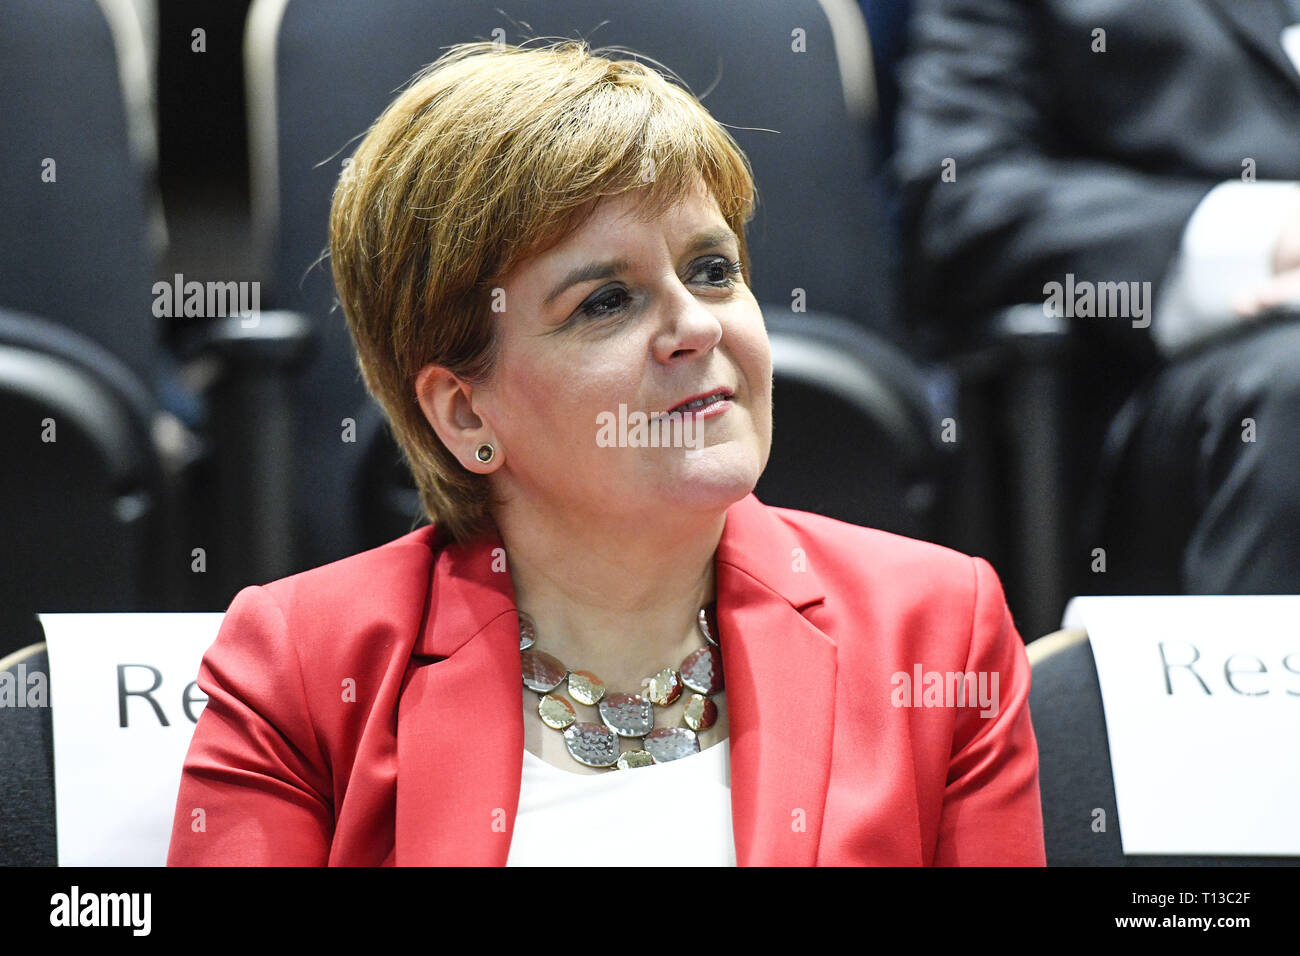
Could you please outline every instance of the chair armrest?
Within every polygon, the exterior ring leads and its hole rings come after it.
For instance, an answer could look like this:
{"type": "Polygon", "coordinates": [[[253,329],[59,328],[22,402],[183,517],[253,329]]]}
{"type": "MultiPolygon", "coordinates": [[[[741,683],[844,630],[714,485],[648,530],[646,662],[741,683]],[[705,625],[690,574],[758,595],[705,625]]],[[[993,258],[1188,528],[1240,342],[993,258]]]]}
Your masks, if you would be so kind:
{"type": "Polygon", "coordinates": [[[305,357],[316,342],[316,335],[309,318],[301,313],[285,310],[261,311],[250,319],[236,315],[208,320],[179,330],[176,337],[176,352],[181,362],[206,357],[218,357],[227,368],[250,371],[287,370],[305,357]]]}
{"type": "Polygon", "coordinates": [[[208,430],[215,471],[215,513],[223,516],[210,531],[209,600],[223,606],[245,585],[272,580],[293,573],[296,552],[293,501],[295,474],[294,450],[302,446],[294,437],[300,410],[294,370],[308,357],[318,338],[309,317],[293,311],[262,311],[251,321],[238,315],[207,321],[178,333],[177,356],[193,365],[208,365],[210,420],[208,430]]]}
{"type": "Polygon", "coordinates": [[[1063,490],[1069,437],[1065,433],[1066,370],[1072,339],[1068,318],[1050,314],[1041,303],[1025,303],[1001,310],[978,324],[974,333],[947,356],[958,377],[967,444],[962,467],[962,486],[973,491],[972,501],[954,516],[966,549],[989,554],[1002,575],[1022,633],[1045,633],[1056,628],[1067,596],[1069,553],[1072,543],[1063,490]]]}
{"type": "Polygon", "coordinates": [[[1065,317],[1048,314],[1040,303],[1024,303],[1000,310],[976,325],[976,331],[943,357],[953,365],[960,377],[967,382],[978,383],[1002,376],[1012,369],[1038,365],[1052,365],[1062,360],[1070,342],[1070,325],[1065,317]]]}

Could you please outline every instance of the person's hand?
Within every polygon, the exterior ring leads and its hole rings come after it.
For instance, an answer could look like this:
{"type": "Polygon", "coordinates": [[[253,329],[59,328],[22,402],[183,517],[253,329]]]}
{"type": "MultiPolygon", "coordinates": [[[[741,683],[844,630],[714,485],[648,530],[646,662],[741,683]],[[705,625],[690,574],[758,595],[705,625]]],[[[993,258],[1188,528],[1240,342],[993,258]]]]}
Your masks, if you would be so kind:
{"type": "Polygon", "coordinates": [[[1242,318],[1251,318],[1269,310],[1289,305],[1300,308],[1300,262],[1295,266],[1276,274],[1265,284],[1240,295],[1234,300],[1233,307],[1238,316],[1242,318]]]}
{"type": "Polygon", "coordinates": [[[1233,309],[1240,318],[1250,318],[1268,310],[1287,305],[1300,306],[1300,213],[1295,213],[1287,219],[1274,245],[1272,260],[1273,275],[1269,280],[1238,295],[1233,302],[1233,309]]]}
{"type": "Polygon", "coordinates": [[[1274,247],[1272,265],[1275,276],[1300,268],[1300,211],[1290,217],[1284,225],[1274,247]]]}

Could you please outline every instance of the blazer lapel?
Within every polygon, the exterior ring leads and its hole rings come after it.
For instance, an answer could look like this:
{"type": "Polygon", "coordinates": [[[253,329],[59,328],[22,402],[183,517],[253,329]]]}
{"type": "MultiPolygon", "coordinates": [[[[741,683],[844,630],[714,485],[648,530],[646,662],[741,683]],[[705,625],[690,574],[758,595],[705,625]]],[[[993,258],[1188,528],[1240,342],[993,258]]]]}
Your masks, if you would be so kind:
{"type": "MultiPolygon", "coordinates": [[[[398,865],[505,865],[520,793],[523,743],[522,702],[515,595],[499,537],[493,532],[471,545],[450,545],[435,563],[427,604],[398,705],[395,861],[398,865]]],[[[726,680],[734,837],[739,865],[813,865],[816,861],[830,771],[835,696],[836,650],[833,641],[802,614],[825,599],[815,572],[806,570],[798,540],[783,521],[751,494],[731,507],[716,556],[717,615],[726,680]]]]}
{"type": "Polygon", "coordinates": [[[824,601],[824,592],[797,539],[781,519],[752,495],[730,508],[716,560],[717,610],[728,709],[733,829],[739,866],[812,866],[816,861],[830,776],[837,660],[835,643],[801,612],[824,601]]]}
{"type": "Polygon", "coordinates": [[[450,545],[435,563],[426,610],[399,701],[397,724],[397,771],[394,863],[405,866],[505,865],[520,792],[523,733],[518,627],[512,581],[504,565],[499,537],[468,546],[450,545]]]}

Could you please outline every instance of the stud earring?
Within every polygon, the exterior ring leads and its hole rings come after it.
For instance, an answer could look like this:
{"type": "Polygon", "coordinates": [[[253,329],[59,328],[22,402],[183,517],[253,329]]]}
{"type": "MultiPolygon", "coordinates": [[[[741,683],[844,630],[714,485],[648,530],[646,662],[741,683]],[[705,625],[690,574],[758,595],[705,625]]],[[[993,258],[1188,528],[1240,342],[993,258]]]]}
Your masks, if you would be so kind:
{"type": "Polygon", "coordinates": [[[488,463],[492,461],[495,455],[494,447],[489,443],[483,443],[478,446],[475,453],[477,459],[483,463],[488,463]]]}

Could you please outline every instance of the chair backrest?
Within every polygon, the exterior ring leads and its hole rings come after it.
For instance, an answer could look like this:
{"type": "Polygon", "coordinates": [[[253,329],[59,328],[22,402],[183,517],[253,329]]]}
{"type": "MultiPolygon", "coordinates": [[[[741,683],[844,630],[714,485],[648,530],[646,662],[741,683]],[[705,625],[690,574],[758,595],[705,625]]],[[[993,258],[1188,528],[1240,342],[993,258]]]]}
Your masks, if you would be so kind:
{"type": "Polygon", "coordinates": [[[498,26],[511,43],[533,36],[585,37],[592,47],[618,44],[655,59],[676,72],[730,130],[752,161],[761,197],[748,237],[758,299],[787,304],[802,288],[809,308],[840,314],[868,328],[894,330],[892,256],[870,171],[868,131],[875,100],[865,26],[854,0],[668,0],[616,9],[601,0],[551,0],[543,6],[512,0],[491,4],[422,0],[380,0],[360,6],[347,0],[257,0],[250,11],[246,39],[254,211],[275,304],[305,312],[321,323],[319,353],[302,374],[300,533],[306,541],[303,566],[329,561],[357,549],[360,533],[354,512],[341,505],[361,465],[358,445],[338,440],[341,420],[356,417],[366,401],[343,316],[336,309],[328,264],[314,265],[327,245],[328,204],[342,164],[362,134],[412,75],[454,42],[491,39],[498,26]]]}
{"type": "Polygon", "coordinates": [[[1299,858],[1251,857],[1125,856],[1122,847],[1106,726],[1097,673],[1086,631],[1072,630],[1053,633],[1028,644],[1027,652],[1032,669],[1030,711],[1039,751],[1039,778],[1048,866],[1151,866],[1300,865],[1299,858]],[[1094,828],[1097,809],[1104,811],[1105,831],[1094,828]]]}
{"type": "Polygon", "coordinates": [[[839,317],[813,313],[794,315],[771,307],[764,312],[772,351],[774,401],[772,454],[755,491],[766,504],[819,513],[845,521],[933,541],[939,533],[939,495],[948,462],[939,438],[939,414],[932,408],[926,370],[884,338],[839,317]]]}
{"type": "Polygon", "coordinates": [[[93,342],[54,323],[0,309],[0,446],[8,450],[5,466],[0,472],[0,526],[5,527],[5,574],[0,577],[0,655],[29,644],[40,635],[33,616],[38,611],[158,610],[169,601],[168,587],[183,556],[168,553],[167,488],[162,465],[151,435],[155,406],[144,384],[121,362],[93,342]]]}
{"type": "Polygon", "coordinates": [[[0,167],[7,171],[0,181],[0,306],[42,315],[86,336],[120,359],[147,384],[155,380],[160,355],[159,321],[152,313],[153,262],[161,244],[161,208],[151,177],[155,151],[144,49],[136,17],[129,0],[79,0],[52,4],[43,0],[6,0],[0,43],[0,167]]]}
{"type": "Polygon", "coordinates": [[[356,506],[361,536],[361,547],[367,549],[379,546],[413,530],[417,525],[427,523],[413,478],[379,406],[371,401],[366,405],[358,422],[358,442],[363,451],[364,458],[349,498],[356,506]]]}
{"type": "MultiPolygon", "coordinates": [[[[50,707],[0,707],[0,777],[0,866],[54,866],[57,862],[53,765],[53,735],[50,707]]],[[[45,643],[39,642],[20,649],[0,659],[0,672],[16,683],[22,683],[38,672],[48,677],[49,667],[45,643]]]]}

